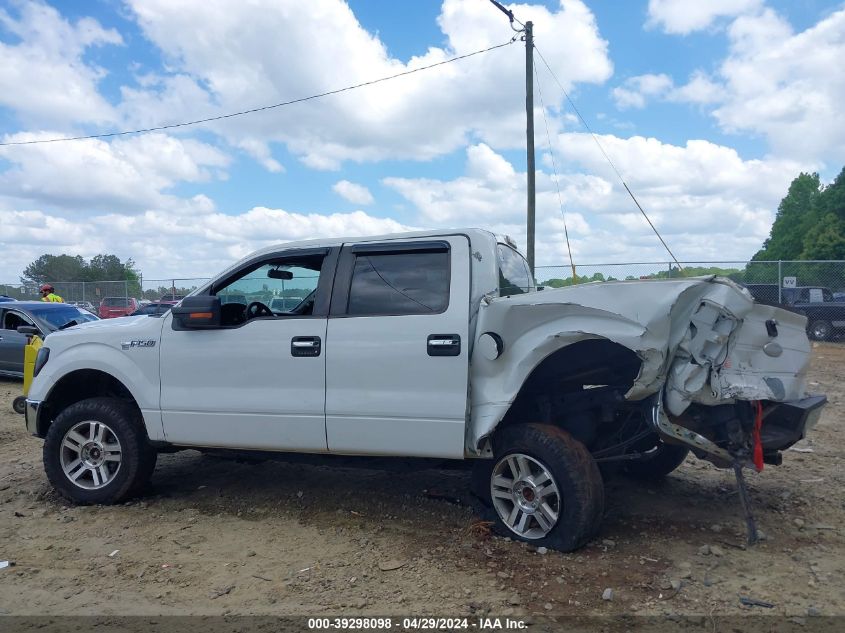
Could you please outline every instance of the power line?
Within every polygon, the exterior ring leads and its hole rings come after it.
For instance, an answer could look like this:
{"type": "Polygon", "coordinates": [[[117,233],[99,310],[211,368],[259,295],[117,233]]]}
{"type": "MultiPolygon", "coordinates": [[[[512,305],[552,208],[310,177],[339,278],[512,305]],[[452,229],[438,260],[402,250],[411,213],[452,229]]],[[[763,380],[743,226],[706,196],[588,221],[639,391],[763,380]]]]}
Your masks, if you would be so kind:
{"type": "Polygon", "coordinates": [[[563,86],[540,51],[535,44],[535,49],[549,72],[562,91],[570,105],[585,128],[589,133],[595,142],[601,152],[613,170],[639,210],[661,243],[678,266],[682,270],[681,264],[670,249],[665,241],[642,207],[617,168],[606,152],[597,136],[592,130],[563,86]]]}
{"type": "Polygon", "coordinates": [[[384,82],[462,60],[508,46],[516,41],[516,35],[507,42],[431,64],[384,77],[341,88],[283,102],[216,116],[184,122],[139,129],[89,135],[22,141],[0,142],[0,147],[7,146],[30,145],[107,138],[152,132],[184,127],[238,117],[259,112],[305,102],[384,82]]]}
{"type": "Polygon", "coordinates": [[[569,238],[565,212],[562,200],[562,195],[560,190],[559,177],[557,170],[555,155],[552,147],[547,117],[546,117],[544,100],[542,93],[541,83],[535,66],[535,74],[537,81],[538,94],[541,102],[541,109],[545,126],[549,151],[552,162],[553,171],[555,175],[555,181],[560,209],[563,219],[566,243],[573,277],[573,284],[577,284],[576,270],[573,257],[569,238]]]}

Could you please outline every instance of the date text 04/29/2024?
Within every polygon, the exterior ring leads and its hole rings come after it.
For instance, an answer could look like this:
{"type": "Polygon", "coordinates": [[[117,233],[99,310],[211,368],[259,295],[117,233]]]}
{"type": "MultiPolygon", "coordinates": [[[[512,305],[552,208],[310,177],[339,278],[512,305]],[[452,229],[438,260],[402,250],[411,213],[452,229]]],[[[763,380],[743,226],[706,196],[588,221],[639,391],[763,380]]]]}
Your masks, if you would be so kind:
{"type": "Polygon", "coordinates": [[[407,631],[424,630],[473,630],[484,631],[507,630],[523,630],[527,628],[527,623],[521,619],[505,617],[454,618],[442,617],[406,617],[402,618],[380,617],[338,617],[334,618],[309,618],[307,622],[307,629],[315,631],[344,630],[403,630],[407,631]]]}

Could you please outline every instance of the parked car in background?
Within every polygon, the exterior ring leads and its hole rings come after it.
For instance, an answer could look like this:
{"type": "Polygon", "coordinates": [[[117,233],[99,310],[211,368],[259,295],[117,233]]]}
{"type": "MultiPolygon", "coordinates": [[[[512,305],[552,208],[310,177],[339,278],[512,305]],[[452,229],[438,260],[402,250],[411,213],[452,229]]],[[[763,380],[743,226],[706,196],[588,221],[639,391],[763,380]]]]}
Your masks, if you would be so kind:
{"type": "Polygon", "coordinates": [[[13,298],[6,295],[0,295],[0,302],[8,302],[15,301],[17,300],[13,298]]]}
{"type": "Polygon", "coordinates": [[[175,304],[184,299],[184,295],[174,294],[167,294],[162,296],[159,300],[160,303],[164,303],[175,304]]]}
{"type": "Polygon", "coordinates": [[[830,288],[815,286],[801,286],[794,288],[784,288],[781,292],[783,305],[789,309],[804,315],[808,318],[807,330],[808,336],[814,340],[830,340],[835,334],[845,331],[845,299],[836,299],[830,288]]]}
{"type": "Polygon", "coordinates": [[[171,309],[176,304],[168,302],[149,302],[131,313],[129,316],[147,315],[154,316],[161,316],[171,309]]]}
{"type": "Polygon", "coordinates": [[[69,305],[72,305],[79,308],[86,310],[96,315],[97,313],[97,309],[92,302],[88,301],[79,301],[77,302],[65,302],[69,305]]]}
{"type": "Polygon", "coordinates": [[[16,301],[0,303],[0,375],[19,377],[23,377],[24,350],[28,336],[17,332],[19,326],[33,326],[37,328],[39,335],[43,337],[52,332],[85,322],[98,320],[97,316],[89,312],[65,303],[52,303],[36,301],[16,301]]]}
{"type": "Polygon", "coordinates": [[[133,298],[119,297],[106,297],[101,302],[99,308],[99,317],[103,319],[125,316],[129,315],[140,307],[139,301],[133,298]]]}

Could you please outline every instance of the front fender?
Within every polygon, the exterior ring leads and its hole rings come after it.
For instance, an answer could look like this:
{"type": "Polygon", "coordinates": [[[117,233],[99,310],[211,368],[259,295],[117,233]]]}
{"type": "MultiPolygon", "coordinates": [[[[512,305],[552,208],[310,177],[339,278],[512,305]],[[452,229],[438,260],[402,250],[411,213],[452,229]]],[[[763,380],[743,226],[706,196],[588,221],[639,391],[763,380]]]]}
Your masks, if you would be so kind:
{"type": "MultiPolygon", "coordinates": [[[[131,353],[116,349],[111,345],[99,342],[81,342],[62,349],[58,354],[51,349],[50,358],[37,377],[33,380],[28,397],[31,401],[46,401],[57,384],[66,376],[78,370],[97,370],[109,375],[122,383],[135,400],[143,415],[148,435],[152,441],[164,439],[162,429],[159,402],[160,393],[159,372],[159,352],[157,347],[132,349],[131,353]]],[[[50,346],[49,336],[45,345],[50,346]]]]}

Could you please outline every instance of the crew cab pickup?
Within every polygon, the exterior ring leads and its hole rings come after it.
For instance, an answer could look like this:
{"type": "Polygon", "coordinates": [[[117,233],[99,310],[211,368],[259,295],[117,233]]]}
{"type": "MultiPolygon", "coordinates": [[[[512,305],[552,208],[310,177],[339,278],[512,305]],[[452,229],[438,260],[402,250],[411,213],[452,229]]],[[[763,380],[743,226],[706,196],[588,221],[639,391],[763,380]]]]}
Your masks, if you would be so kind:
{"type": "Polygon", "coordinates": [[[487,231],[468,229],[290,243],[258,251],[230,267],[160,317],[132,317],[85,324],[49,335],[37,358],[36,374],[27,400],[26,423],[30,433],[45,440],[43,465],[57,491],[78,503],[115,503],[138,491],[153,473],[157,452],[187,447],[472,461],[472,487],[500,531],[518,539],[569,551],[582,545],[596,533],[604,510],[603,472],[614,464],[634,477],[662,477],[681,464],[689,451],[724,468],[779,463],[781,452],[805,436],[818,417],[825,398],[804,393],[809,350],[804,317],[772,306],[756,305],[748,292],[729,280],[719,277],[594,283],[539,291],[522,255],[487,231]],[[296,306],[273,310],[273,297],[303,296],[296,306]]]}
{"type": "Polygon", "coordinates": [[[815,340],[829,340],[836,334],[845,330],[845,300],[836,300],[830,288],[806,286],[782,289],[783,303],[793,310],[807,317],[808,323],[807,330],[809,337],[815,340]]]}

